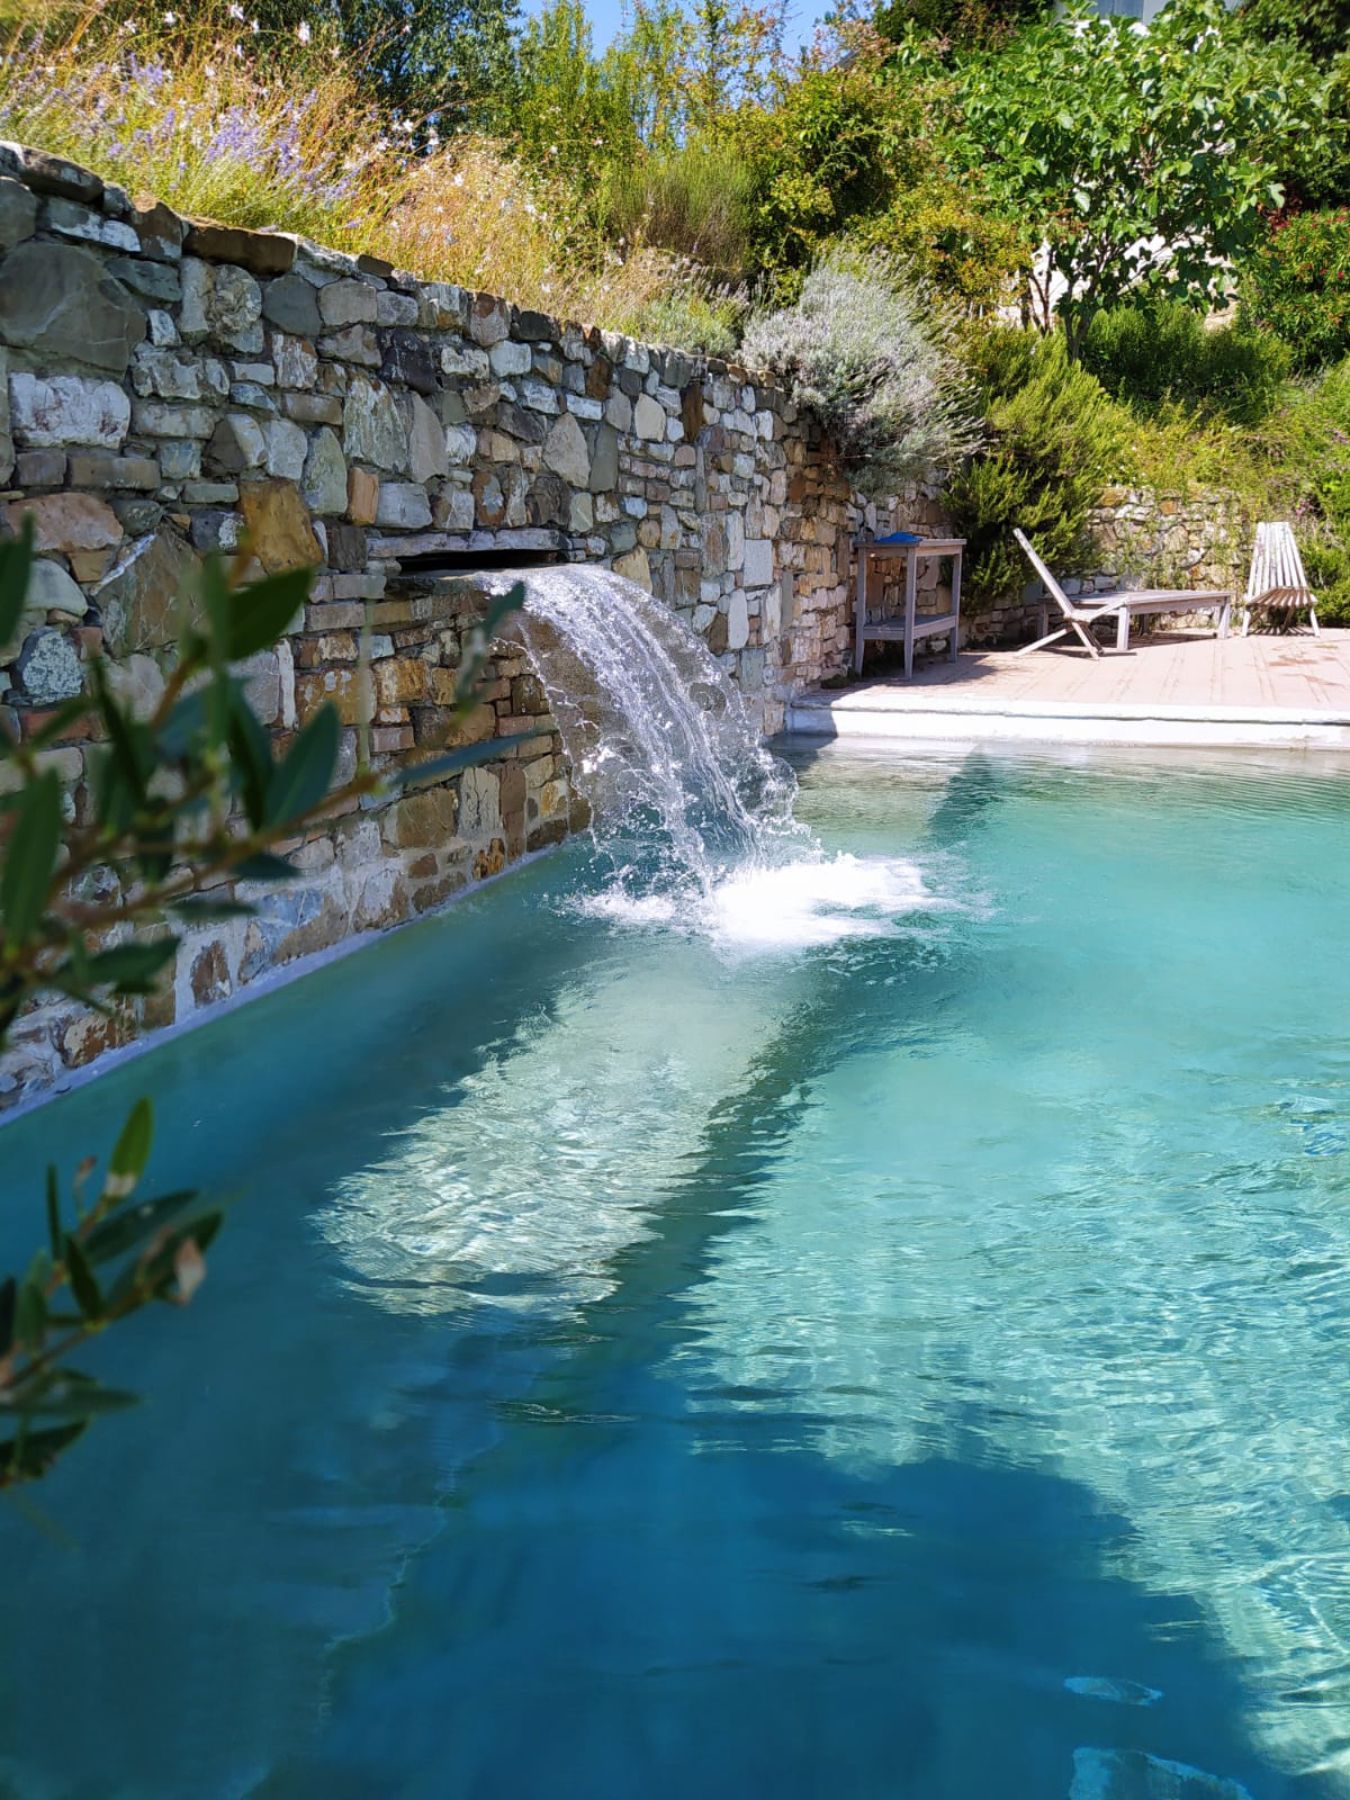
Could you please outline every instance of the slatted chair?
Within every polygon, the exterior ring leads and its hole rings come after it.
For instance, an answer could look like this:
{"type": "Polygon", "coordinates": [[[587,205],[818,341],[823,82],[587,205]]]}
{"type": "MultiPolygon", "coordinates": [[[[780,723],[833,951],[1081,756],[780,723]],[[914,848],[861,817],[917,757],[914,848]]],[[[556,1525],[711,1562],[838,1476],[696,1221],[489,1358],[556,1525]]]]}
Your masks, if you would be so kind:
{"type": "Polygon", "coordinates": [[[1114,616],[1117,622],[1117,651],[1128,651],[1131,616],[1202,611],[1215,612],[1217,636],[1228,637],[1232,594],[1218,591],[1156,590],[1125,591],[1095,596],[1084,605],[1069,598],[1021,530],[1014,527],[1014,535],[1046,589],[1059,608],[1065,622],[1058,630],[1046,633],[1047,607],[1042,602],[1038,639],[1019,648],[1016,654],[1025,654],[1048,645],[1074,632],[1095,659],[1103,653],[1088,629],[1098,619],[1114,616]]]}
{"type": "Polygon", "coordinates": [[[1253,611],[1264,609],[1308,610],[1312,635],[1320,636],[1315,596],[1308,583],[1291,525],[1286,522],[1262,522],[1257,524],[1254,554],[1243,604],[1242,636],[1248,636],[1253,611]]]}

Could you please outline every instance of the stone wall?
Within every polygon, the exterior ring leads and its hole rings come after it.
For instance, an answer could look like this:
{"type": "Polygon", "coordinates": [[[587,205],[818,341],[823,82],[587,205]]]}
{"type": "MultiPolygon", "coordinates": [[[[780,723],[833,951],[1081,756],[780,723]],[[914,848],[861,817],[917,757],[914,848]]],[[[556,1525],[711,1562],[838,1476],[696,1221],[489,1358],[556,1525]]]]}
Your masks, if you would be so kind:
{"type": "MultiPolygon", "coordinates": [[[[782,393],[728,365],[637,343],[282,235],[189,221],[42,152],[0,143],[0,532],[33,518],[40,558],[30,608],[13,643],[0,646],[0,721],[10,733],[30,734],[56,704],[80,690],[95,653],[109,657],[114,681],[149,710],[161,691],[185,594],[206,551],[246,548],[257,568],[317,567],[311,603],[277,650],[251,667],[254,701],[282,739],[328,699],[339,707],[350,763],[362,702],[357,633],[369,630],[375,761],[393,766],[433,751],[444,737],[464,603],[435,572],[483,559],[559,557],[604,562],[654,591],[705,639],[772,732],[791,693],[839,670],[848,655],[850,539],[861,514],[819,434],[782,393]]],[[[28,1016],[0,1085],[0,1103],[148,1027],[167,1024],[351,933],[409,917],[565,828],[571,802],[551,721],[520,657],[505,654],[492,669],[472,731],[510,736],[529,718],[540,728],[526,751],[400,805],[339,820],[299,851],[305,878],[257,921],[191,942],[165,995],[109,1023],[54,1005],[28,1016]]],[[[69,742],[50,752],[77,814],[87,803],[89,744],[69,742]]],[[[872,509],[872,524],[886,530],[904,514],[872,509]]]]}
{"type": "MultiPolygon", "coordinates": [[[[1081,576],[1060,578],[1067,595],[1089,599],[1094,595],[1132,588],[1218,589],[1231,591],[1238,600],[1245,584],[1253,527],[1234,497],[1216,492],[1201,492],[1183,496],[1117,487],[1106,491],[1088,519],[1099,565],[1081,576]]],[[[983,608],[974,593],[963,610],[962,643],[971,647],[1012,645],[1035,636],[1043,590],[1039,581],[1032,578],[1020,598],[983,608]]],[[[1211,613],[1161,615],[1136,619],[1131,635],[1213,626],[1211,613]]],[[[940,639],[932,650],[942,651],[940,639]]]]}
{"type": "Polygon", "coordinates": [[[1244,589],[1253,535],[1252,524],[1234,498],[1214,491],[1182,496],[1119,488],[1107,491],[1091,519],[1093,533],[1102,553],[1103,567],[1084,581],[1082,592],[1107,591],[1112,587],[1131,586],[1232,590],[1237,598],[1244,589]]]}

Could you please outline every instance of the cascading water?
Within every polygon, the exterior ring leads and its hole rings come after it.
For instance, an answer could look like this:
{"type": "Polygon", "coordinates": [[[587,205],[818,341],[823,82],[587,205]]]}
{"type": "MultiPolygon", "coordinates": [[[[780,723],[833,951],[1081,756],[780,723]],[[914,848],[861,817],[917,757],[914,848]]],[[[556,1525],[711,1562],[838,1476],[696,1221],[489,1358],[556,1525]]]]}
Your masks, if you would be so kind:
{"type": "Polygon", "coordinates": [[[504,572],[493,585],[523,581],[527,600],[518,627],[558,724],[576,785],[591,806],[595,840],[612,877],[598,906],[639,922],[694,925],[744,949],[795,946],[887,930],[889,919],[932,903],[917,870],[908,862],[825,857],[813,835],[792,817],[797,782],[788,766],[766,751],[741,693],[703,643],[667,608],[624,577],[592,565],[504,572]]]}

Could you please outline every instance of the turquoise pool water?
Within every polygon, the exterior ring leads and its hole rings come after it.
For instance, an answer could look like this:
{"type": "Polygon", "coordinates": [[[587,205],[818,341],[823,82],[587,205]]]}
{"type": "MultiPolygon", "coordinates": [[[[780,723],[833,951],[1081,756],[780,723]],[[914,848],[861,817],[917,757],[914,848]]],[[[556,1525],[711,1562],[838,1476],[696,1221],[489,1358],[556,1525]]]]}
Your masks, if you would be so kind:
{"type": "Polygon", "coordinates": [[[105,1346],[105,1368],[148,1393],[144,1409],[102,1427],[37,1496],[48,1524],[1,1512],[0,1790],[27,1796],[430,1796],[490,1800],[1285,1800],[1350,1794],[1350,976],[1342,939],[1350,874],[1350,788],[1317,763],[956,756],[899,764],[832,755],[802,764],[799,813],[840,861],[725,891],[696,921],[603,894],[579,849],[532,866],[451,910],[175,1043],[0,1131],[6,1255],[31,1246],[41,1164],[105,1145],[132,1096],[153,1087],[163,1124],[156,1173],[241,1196],[196,1302],[105,1346]]]}

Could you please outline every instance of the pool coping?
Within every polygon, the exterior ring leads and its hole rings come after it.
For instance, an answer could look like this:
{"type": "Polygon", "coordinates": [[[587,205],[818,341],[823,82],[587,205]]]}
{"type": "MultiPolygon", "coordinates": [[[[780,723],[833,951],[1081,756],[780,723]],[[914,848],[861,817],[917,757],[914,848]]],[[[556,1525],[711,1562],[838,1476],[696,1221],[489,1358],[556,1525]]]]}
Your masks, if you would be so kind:
{"type": "Polygon", "coordinates": [[[815,690],[795,698],[787,708],[786,731],[799,736],[830,739],[846,737],[910,743],[979,740],[1227,748],[1350,749],[1350,712],[1329,709],[1011,700],[970,697],[957,701],[932,689],[875,686],[863,692],[828,694],[815,690]]]}

